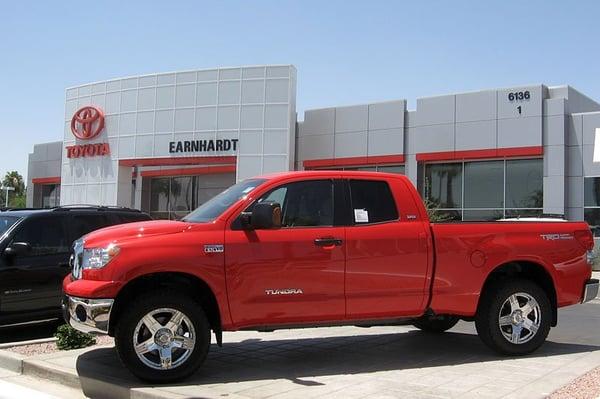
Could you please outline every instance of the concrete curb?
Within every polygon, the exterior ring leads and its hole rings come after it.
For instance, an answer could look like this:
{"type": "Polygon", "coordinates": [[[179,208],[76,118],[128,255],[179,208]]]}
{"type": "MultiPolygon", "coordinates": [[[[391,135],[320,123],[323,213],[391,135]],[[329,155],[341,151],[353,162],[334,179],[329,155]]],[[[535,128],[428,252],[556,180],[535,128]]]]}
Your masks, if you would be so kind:
{"type": "Polygon", "coordinates": [[[121,385],[122,382],[104,375],[101,380],[78,375],[78,373],[74,370],[48,363],[44,359],[34,358],[28,358],[19,354],[4,350],[0,350],[0,368],[20,374],[54,382],[67,387],[82,390],[87,397],[108,398],[151,399],[179,399],[186,398],[187,396],[165,391],[157,391],[151,388],[141,387],[135,388],[121,385]]]}
{"type": "Polygon", "coordinates": [[[0,367],[7,370],[21,374],[23,371],[23,363],[26,358],[25,356],[19,354],[4,350],[0,350],[0,367]]]}
{"type": "Polygon", "coordinates": [[[18,347],[27,345],[36,344],[48,343],[57,341],[57,338],[51,337],[53,338],[48,338],[36,339],[32,340],[9,343],[0,344],[0,349],[4,349],[14,347],[18,347]]]}

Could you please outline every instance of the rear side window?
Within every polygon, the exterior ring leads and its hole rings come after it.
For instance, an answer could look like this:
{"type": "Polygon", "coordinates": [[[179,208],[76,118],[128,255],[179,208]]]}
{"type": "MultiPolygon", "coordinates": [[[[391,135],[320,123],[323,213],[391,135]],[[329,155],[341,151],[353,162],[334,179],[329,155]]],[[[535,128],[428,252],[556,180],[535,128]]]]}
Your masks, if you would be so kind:
{"type": "Polygon", "coordinates": [[[93,231],[107,226],[110,224],[107,219],[105,215],[101,214],[77,214],[72,216],[71,226],[71,230],[73,234],[73,239],[75,240],[93,231]]]}
{"type": "Polygon", "coordinates": [[[135,222],[148,221],[152,219],[144,213],[131,213],[129,214],[119,214],[115,215],[114,219],[116,219],[115,223],[130,223],[135,222]]]}
{"type": "Polygon", "coordinates": [[[383,181],[367,180],[349,180],[351,199],[352,217],[355,224],[380,223],[380,222],[393,221],[398,219],[398,212],[394,198],[387,182],[383,181]]]}

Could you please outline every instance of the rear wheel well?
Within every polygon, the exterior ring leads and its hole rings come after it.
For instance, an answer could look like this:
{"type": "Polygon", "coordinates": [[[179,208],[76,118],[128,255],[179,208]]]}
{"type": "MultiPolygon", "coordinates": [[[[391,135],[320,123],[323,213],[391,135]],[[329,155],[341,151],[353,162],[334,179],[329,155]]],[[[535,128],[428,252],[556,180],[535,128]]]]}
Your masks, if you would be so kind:
{"type": "Polygon", "coordinates": [[[120,291],[115,300],[111,311],[109,323],[109,335],[114,336],[115,327],[124,310],[131,301],[138,295],[156,290],[165,289],[173,289],[191,297],[201,305],[212,329],[215,333],[217,340],[220,346],[222,333],[220,313],[217,301],[211,289],[204,281],[197,277],[189,274],[181,273],[156,273],[142,276],[141,276],[127,283],[120,291]]]}
{"type": "MultiPolygon", "coordinates": [[[[533,262],[520,261],[518,262],[513,262],[498,266],[487,278],[482,288],[480,296],[486,294],[492,285],[503,280],[518,278],[522,278],[527,279],[539,285],[546,293],[551,303],[553,316],[551,326],[557,326],[557,297],[553,281],[550,275],[543,266],[533,262]]],[[[480,297],[479,303],[482,303],[480,297]]]]}

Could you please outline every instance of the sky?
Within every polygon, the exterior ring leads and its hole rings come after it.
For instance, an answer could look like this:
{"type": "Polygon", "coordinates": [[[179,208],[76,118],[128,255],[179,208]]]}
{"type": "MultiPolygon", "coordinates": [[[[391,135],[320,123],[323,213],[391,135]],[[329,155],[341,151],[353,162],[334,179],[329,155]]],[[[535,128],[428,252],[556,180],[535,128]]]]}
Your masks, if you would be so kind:
{"type": "Polygon", "coordinates": [[[600,1],[412,1],[249,1],[37,1],[0,1],[0,174],[13,169],[26,176],[28,155],[36,143],[62,140],[66,87],[131,75],[225,66],[276,64],[294,64],[298,70],[297,93],[297,110],[301,121],[305,109],[407,98],[409,110],[415,108],[417,97],[537,83],[549,85],[569,84],[596,100],[600,100],[600,1]]]}

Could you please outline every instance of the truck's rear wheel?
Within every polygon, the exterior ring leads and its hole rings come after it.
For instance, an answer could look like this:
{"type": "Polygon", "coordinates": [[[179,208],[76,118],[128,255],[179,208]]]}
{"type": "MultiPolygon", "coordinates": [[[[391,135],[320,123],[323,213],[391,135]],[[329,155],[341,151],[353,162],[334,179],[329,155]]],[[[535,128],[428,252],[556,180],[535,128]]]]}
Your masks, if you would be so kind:
{"type": "Polygon", "coordinates": [[[459,320],[457,317],[445,315],[446,316],[425,316],[415,320],[413,323],[414,326],[426,332],[435,333],[441,333],[453,327],[457,324],[459,320]]]}
{"type": "Polygon", "coordinates": [[[162,383],[173,382],[187,377],[196,371],[205,360],[210,344],[210,327],[202,308],[192,298],[171,291],[149,294],[140,297],[121,315],[115,330],[115,345],[121,361],[136,377],[149,382],[162,383]]]}
{"type": "Polygon", "coordinates": [[[521,279],[514,279],[497,283],[490,286],[481,299],[475,322],[477,331],[483,342],[491,348],[500,353],[508,355],[518,355],[530,353],[539,348],[544,342],[550,330],[552,318],[552,310],[549,298],[543,289],[532,281],[521,279]]]}

